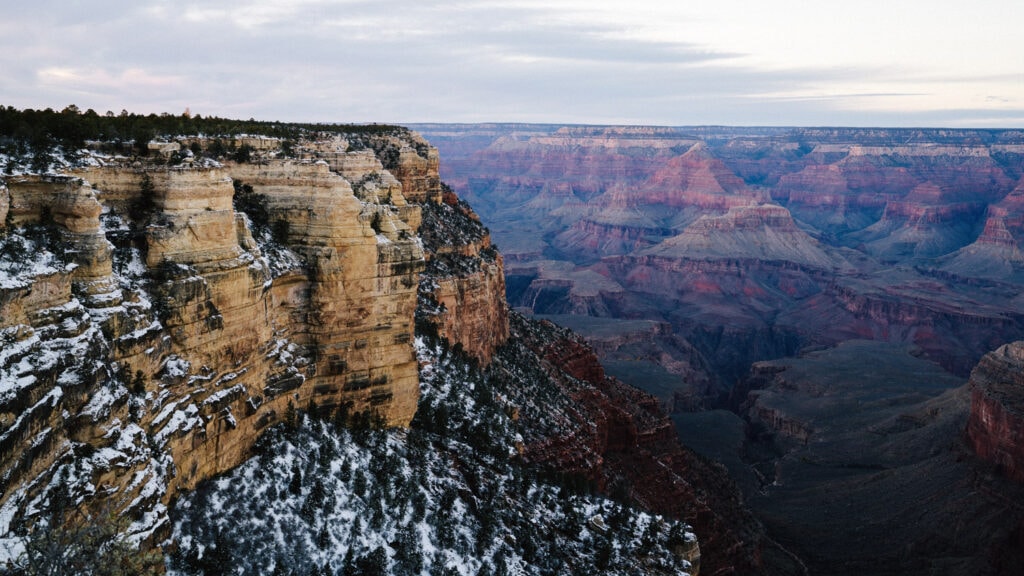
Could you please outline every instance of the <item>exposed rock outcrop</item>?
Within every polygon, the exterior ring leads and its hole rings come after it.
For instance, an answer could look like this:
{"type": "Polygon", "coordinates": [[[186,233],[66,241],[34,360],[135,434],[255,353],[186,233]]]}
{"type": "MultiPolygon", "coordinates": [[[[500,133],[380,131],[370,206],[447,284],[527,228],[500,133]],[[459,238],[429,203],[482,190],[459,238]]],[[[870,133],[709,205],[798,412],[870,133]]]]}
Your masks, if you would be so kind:
{"type": "Polygon", "coordinates": [[[429,302],[423,311],[425,320],[435,327],[440,336],[460,345],[465,351],[485,364],[489,362],[496,348],[505,342],[509,335],[508,320],[508,309],[505,299],[505,280],[502,256],[491,244],[489,232],[468,206],[448,191],[445,202],[424,204],[421,232],[427,256],[427,274],[420,291],[429,302]]]}
{"type": "Polygon", "coordinates": [[[983,459],[995,465],[1009,477],[1024,484],[1024,342],[1019,341],[1005,345],[983,357],[971,375],[971,411],[967,426],[967,436],[975,452],[983,459]]]}
{"type": "Polygon", "coordinates": [[[837,267],[839,262],[825,253],[821,246],[804,232],[797,229],[788,211],[782,207],[769,205],[749,206],[732,207],[722,216],[702,216],[681,233],[639,253],[667,257],[675,257],[716,259],[733,258],[792,262],[802,265],[826,269],[837,267]]]}
{"type": "MultiPolygon", "coordinates": [[[[463,242],[425,241],[418,236],[422,209],[432,215],[443,212],[436,151],[412,134],[400,131],[390,134],[361,134],[312,142],[302,160],[273,159],[202,167],[118,164],[80,169],[71,176],[9,177],[1,193],[5,224],[0,242],[4,279],[0,289],[0,475],[0,503],[7,519],[19,514],[33,496],[51,482],[66,477],[75,497],[101,493],[118,509],[133,514],[135,538],[147,538],[162,527],[164,505],[178,493],[247,459],[264,428],[294,418],[296,408],[320,412],[371,413],[387,426],[407,426],[416,410],[419,387],[413,340],[420,276],[427,262],[459,262],[439,273],[431,295],[444,305],[439,324],[443,336],[486,362],[508,335],[502,262],[478,220],[463,242]],[[22,263],[11,257],[21,252],[32,256],[22,263]]],[[[476,219],[467,206],[461,205],[461,219],[476,219]]],[[[449,241],[463,222],[450,222],[449,241]]]]}
{"type": "Polygon", "coordinates": [[[998,203],[989,206],[986,213],[984,226],[980,234],[972,244],[963,247],[947,257],[942,264],[943,270],[966,277],[984,278],[999,281],[1020,281],[1024,276],[1024,198],[1024,180],[1017,187],[998,203]]]}

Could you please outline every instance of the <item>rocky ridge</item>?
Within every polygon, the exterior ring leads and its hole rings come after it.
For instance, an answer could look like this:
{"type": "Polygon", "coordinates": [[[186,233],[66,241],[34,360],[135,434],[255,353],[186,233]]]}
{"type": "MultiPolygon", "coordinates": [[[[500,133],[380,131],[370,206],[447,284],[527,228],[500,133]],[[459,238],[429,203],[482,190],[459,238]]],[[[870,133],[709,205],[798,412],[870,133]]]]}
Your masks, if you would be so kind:
{"type": "Polygon", "coordinates": [[[524,461],[585,482],[616,498],[637,503],[643,508],[686,520],[700,537],[699,566],[702,574],[786,573],[765,563],[767,557],[786,565],[792,560],[765,535],[764,530],[745,508],[736,489],[722,468],[711,464],[680,444],[672,424],[655,397],[606,375],[593,350],[576,335],[547,321],[537,322],[512,313],[510,343],[501,349],[488,370],[496,386],[516,408],[514,416],[524,434],[519,450],[524,461]]]}

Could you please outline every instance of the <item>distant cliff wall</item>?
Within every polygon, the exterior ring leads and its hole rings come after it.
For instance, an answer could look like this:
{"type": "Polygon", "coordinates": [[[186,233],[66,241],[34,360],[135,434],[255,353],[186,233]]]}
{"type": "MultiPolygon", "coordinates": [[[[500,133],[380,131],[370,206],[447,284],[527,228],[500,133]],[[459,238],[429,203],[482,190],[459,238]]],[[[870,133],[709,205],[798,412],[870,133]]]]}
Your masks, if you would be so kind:
{"type": "Polygon", "coordinates": [[[1018,341],[1004,346],[984,356],[971,375],[971,410],[967,428],[968,439],[977,454],[983,459],[996,465],[1008,476],[1024,484],[1024,342],[1018,341]]]}

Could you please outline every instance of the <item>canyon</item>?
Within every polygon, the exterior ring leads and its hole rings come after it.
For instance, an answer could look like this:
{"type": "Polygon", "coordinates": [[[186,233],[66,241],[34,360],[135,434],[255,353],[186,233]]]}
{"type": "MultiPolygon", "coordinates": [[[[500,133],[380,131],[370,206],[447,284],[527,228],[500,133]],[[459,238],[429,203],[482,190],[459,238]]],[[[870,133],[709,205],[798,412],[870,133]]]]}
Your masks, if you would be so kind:
{"type": "MultiPolygon", "coordinates": [[[[951,372],[965,377],[985,353],[1024,335],[1020,301],[1022,222],[1022,135],[1016,131],[621,127],[565,127],[550,125],[414,125],[443,152],[442,177],[480,213],[506,257],[509,304],[537,314],[582,315],[608,319],[661,321],[700,352],[700,362],[676,356],[677,393],[710,406],[720,405],[751,362],[794,354],[803,348],[833,345],[854,337],[912,344],[951,372]]],[[[637,359],[639,370],[666,364],[637,359]]]]}
{"type": "Polygon", "coordinates": [[[683,443],[726,466],[770,536],[814,574],[1012,574],[1019,570],[1020,507],[1019,502],[1020,422],[1018,340],[1024,338],[1022,287],[1024,134],[1011,130],[689,127],[617,127],[508,124],[420,125],[414,127],[442,151],[441,176],[476,208],[505,254],[508,302],[523,313],[572,327],[591,343],[610,374],[651,393],[671,412],[683,443]],[[952,533],[931,529],[954,524],[952,533]]]}
{"type": "MultiPolygon", "coordinates": [[[[562,485],[560,493],[585,488],[692,526],[694,534],[665,539],[656,573],[679,565],[694,574],[1014,574],[1024,567],[1021,343],[1024,338],[1024,134],[1013,131],[512,125],[415,125],[414,129],[371,125],[336,127],[287,142],[276,137],[236,136],[218,157],[219,139],[190,137],[151,144],[142,158],[97,142],[54,169],[4,175],[0,189],[0,525],[10,535],[60,497],[95,511],[112,509],[125,518],[130,542],[176,548],[169,535],[185,529],[175,503],[207,497],[272,450],[268,443],[318,418],[351,426],[358,444],[368,428],[392,428],[390,443],[427,433],[438,458],[467,476],[453,497],[476,507],[485,497],[468,462],[495,467],[494,456],[562,485]]],[[[574,523],[566,543],[608,530],[598,516],[574,523]]],[[[522,560],[528,551],[508,534],[495,545],[522,560]]],[[[288,492],[307,497],[300,472],[288,492]]],[[[590,551],[571,561],[598,562],[590,551]]],[[[313,435],[321,447],[339,440],[313,435]]]]}

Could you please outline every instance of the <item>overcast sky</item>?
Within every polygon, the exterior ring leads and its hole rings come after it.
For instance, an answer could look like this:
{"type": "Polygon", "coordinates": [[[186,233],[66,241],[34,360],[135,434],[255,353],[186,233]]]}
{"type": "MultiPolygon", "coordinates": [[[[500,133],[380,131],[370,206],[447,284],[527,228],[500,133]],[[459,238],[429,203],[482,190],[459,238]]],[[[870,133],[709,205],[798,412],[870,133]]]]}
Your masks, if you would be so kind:
{"type": "Polygon", "coordinates": [[[1024,127],[1024,43],[1021,39],[1024,5],[1021,0],[844,0],[705,0],[701,2],[637,0],[530,0],[462,1],[402,0],[72,1],[30,0],[7,3],[0,26],[0,105],[59,109],[71,103],[98,111],[180,112],[269,120],[343,122],[455,122],[510,121],[564,123],[1024,127]]]}

